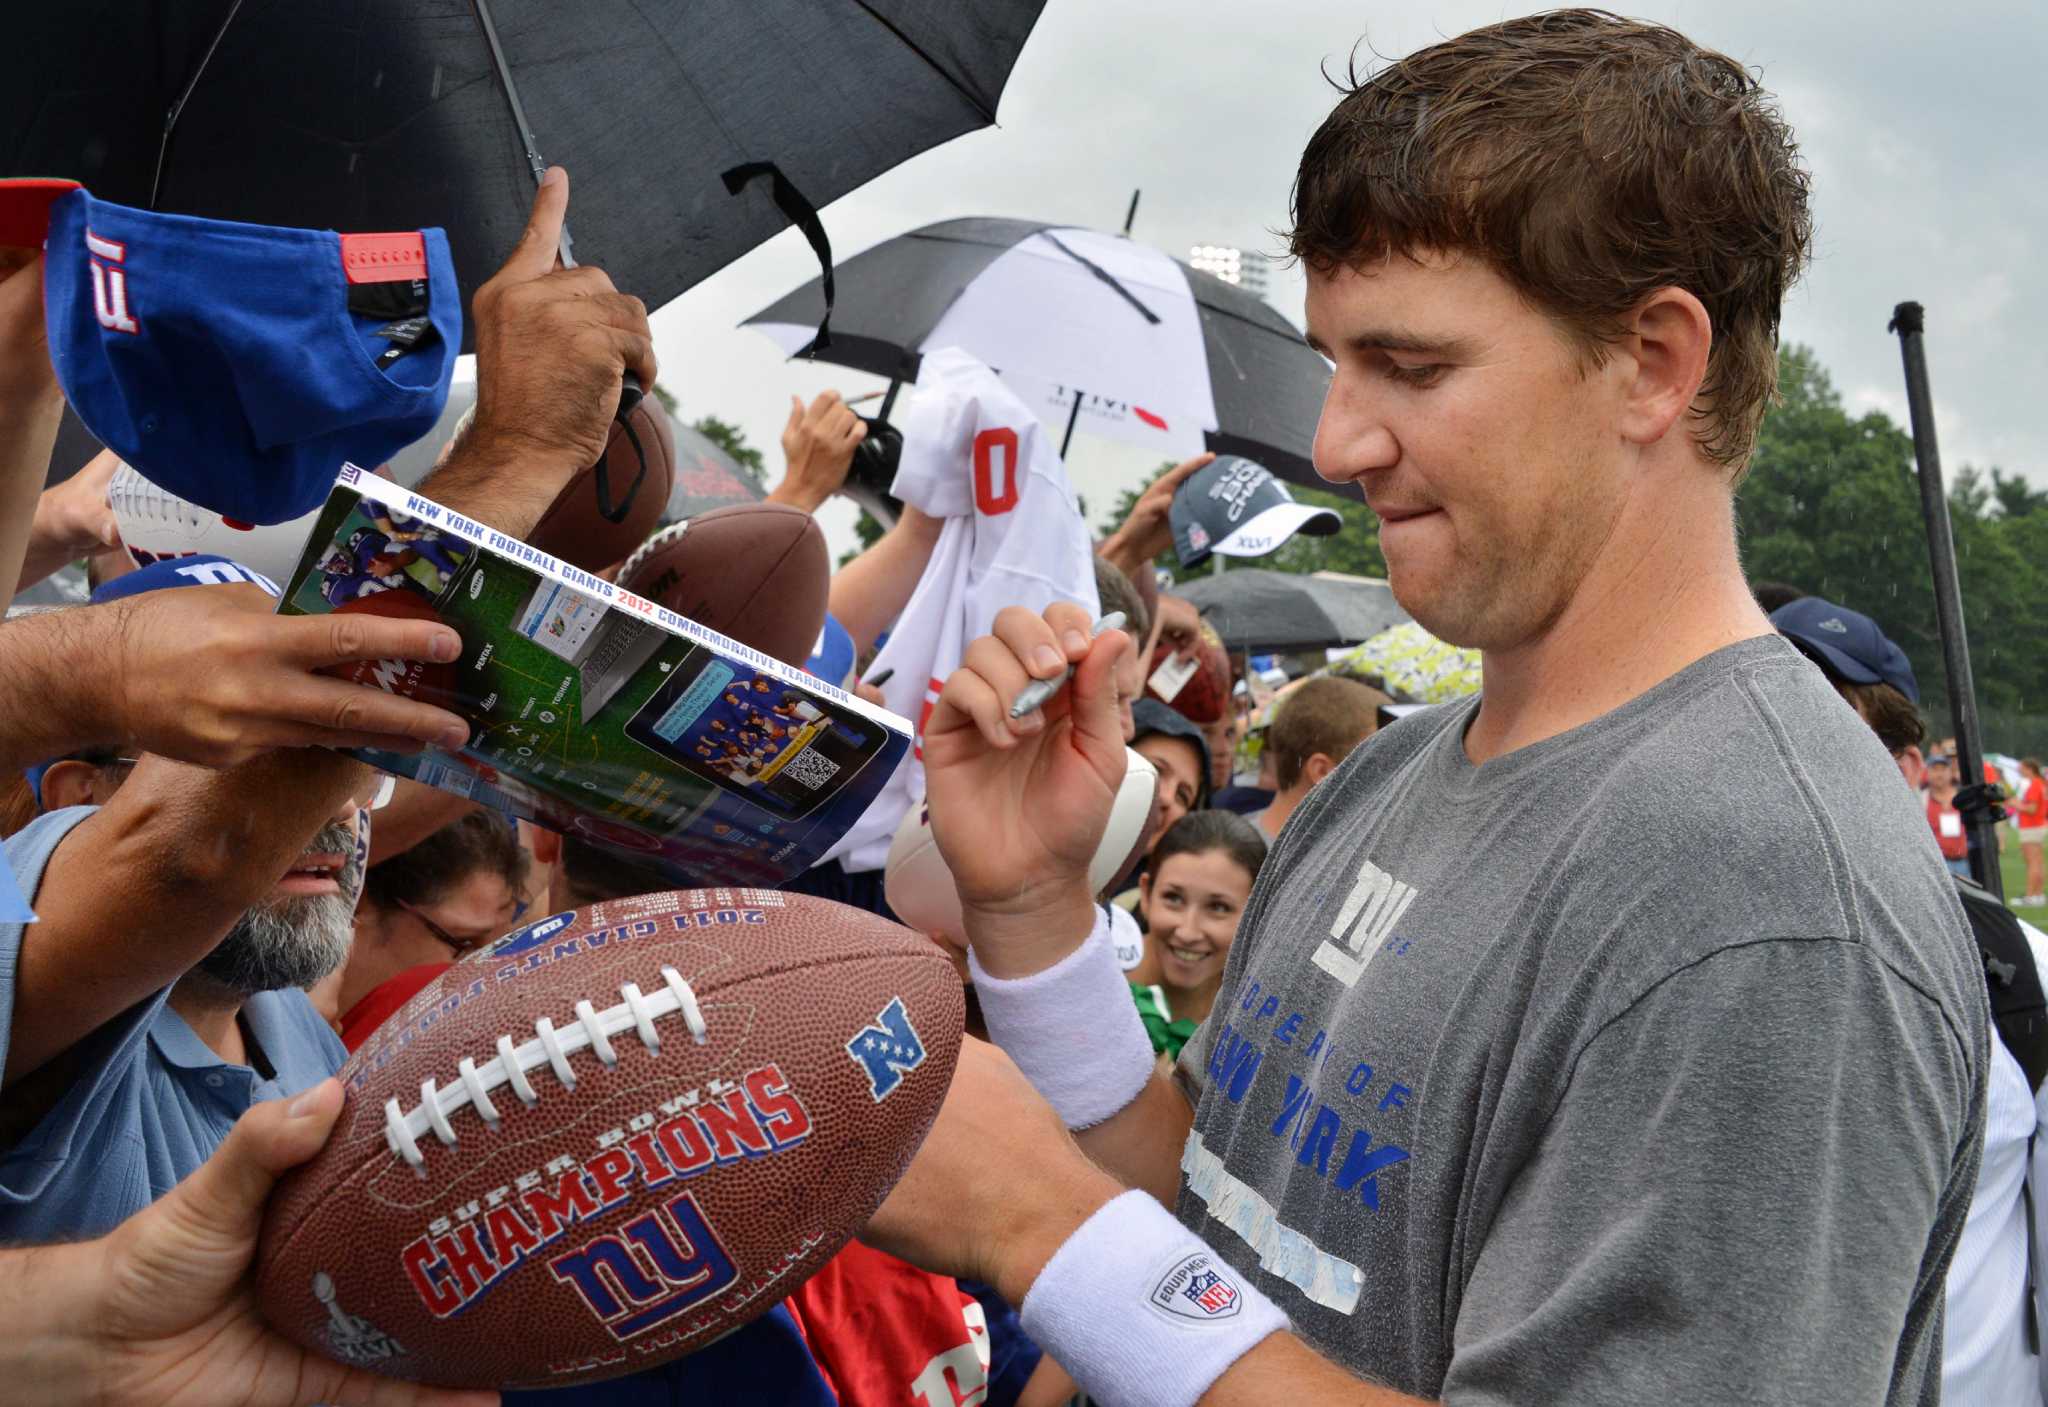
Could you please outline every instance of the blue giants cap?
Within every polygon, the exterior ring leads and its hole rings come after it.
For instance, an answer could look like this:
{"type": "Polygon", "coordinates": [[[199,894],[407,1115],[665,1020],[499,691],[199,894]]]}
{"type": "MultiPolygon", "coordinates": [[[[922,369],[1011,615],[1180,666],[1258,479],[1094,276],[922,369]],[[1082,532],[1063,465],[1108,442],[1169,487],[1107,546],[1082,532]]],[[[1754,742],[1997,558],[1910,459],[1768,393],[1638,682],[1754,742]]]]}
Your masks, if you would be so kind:
{"type": "Polygon", "coordinates": [[[1915,704],[1919,702],[1917,683],[1910,663],[1902,649],[1888,638],[1870,618],[1817,597],[1808,596],[1789,602],[1769,617],[1774,627],[1833,677],[1857,684],[1884,683],[1896,688],[1915,704]]]}
{"type": "Polygon", "coordinates": [[[444,405],[461,338],[460,297],[445,235],[439,230],[363,235],[251,225],[142,211],[100,201],[81,188],[50,204],[44,305],[51,355],[66,397],[91,432],[154,483],[227,517],[258,525],[287,521],[319,506],[344,462],[376,465],[431,430],[444,405]]]}
{"type": "Polygon", "coordinates": [[[846,687],[856,665],[857,655],[852,638],[841,622],[827,613],[813,652],[805,665],[806,671],[836,687],[846,687]]]}

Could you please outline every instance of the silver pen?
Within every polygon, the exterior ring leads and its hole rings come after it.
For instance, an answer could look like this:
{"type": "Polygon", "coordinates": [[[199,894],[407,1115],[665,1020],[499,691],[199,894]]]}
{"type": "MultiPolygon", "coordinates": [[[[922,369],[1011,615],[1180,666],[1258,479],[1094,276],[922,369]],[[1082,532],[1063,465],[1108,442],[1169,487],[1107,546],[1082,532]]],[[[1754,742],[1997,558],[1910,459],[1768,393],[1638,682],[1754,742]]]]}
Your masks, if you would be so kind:
{"type": "MultiPolygon", "coordinates": [[[[1070,663],[1056,678],[1030,681],[1013,702],[1008,715],[1012,719],[1018,719],[1044,706],[1073,675],[1073,667],[1070,663]]],[[[1123,612],[1113,611],[1096,621],[1092,627],[1091,636],[1098,637],[1107,630],[1121,629],[1127,619],[1123,612]]]]}

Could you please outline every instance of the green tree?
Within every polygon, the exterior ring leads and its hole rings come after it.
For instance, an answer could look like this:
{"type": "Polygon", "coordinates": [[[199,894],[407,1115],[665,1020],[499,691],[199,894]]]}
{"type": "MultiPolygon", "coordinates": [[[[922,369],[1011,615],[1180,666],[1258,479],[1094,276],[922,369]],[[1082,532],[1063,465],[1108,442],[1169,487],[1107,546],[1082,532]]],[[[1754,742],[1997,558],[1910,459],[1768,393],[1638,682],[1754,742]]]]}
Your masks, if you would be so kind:
{"type": "MultiPolygon", "coordinates": [[[[1779,359],[1782,401],[1763,421],[1750,474],[1736,501],[1743,556],[1750,579],[1781,581],[1871,616],[1905,650],[1920,684],[1923,710],[1936,737],[1950,730],[1950,708],[1910,436],[1880,412],[1851,417],[1810,349],[1788,345],[1779,359]]],[[[2014,752],[2048,746],[2048,720],[2038,712],[2048,695],[2048,656],[2035,647],[2035,623],[2048,616],[2048,577],[2038,565],[2048,544],[2048,520],[2033,491],[1994,470],[1988,476],[1967,468],[1955,476],[1948,499],[1977,697],[1986,717],[1986,747],[2014,752]]]]}
{"type": "Polygon", "coordinates": [[[690,427],[714,442],[729,455],[756,484],[765,487],[765,465],[762,452],[749,443],[743,430],[737,425],[710,415],[706,415],[691,423],[690,427]]]}

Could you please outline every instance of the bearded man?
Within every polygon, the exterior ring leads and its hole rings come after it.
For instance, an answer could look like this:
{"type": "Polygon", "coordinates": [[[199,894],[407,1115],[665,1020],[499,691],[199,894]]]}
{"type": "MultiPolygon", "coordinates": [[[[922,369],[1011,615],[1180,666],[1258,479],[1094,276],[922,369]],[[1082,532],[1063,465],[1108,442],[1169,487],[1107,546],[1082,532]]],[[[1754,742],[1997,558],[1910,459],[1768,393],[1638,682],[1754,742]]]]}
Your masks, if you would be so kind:
{"type": "MultiPolygon", "coordinates": [[[[379,785],[375,773],[336,754],[309,750],[271,753],[241,767],[216,771],[101,748],[58,759],[29,773],[43,814],[7,842],[7,860],[38,908],[38,923],[0,925],[0,1241],[96,1235],[161,1196],[208,1156],[251,1104],[309,1089],[339,1069],[346,1052],[303,992],[346,958],[367,849],[368,805],[379,785]]],[[[180,558],[108,582],[95,601],[161,588],[254,592],[258,586],[195,586],[180,558]]]]}

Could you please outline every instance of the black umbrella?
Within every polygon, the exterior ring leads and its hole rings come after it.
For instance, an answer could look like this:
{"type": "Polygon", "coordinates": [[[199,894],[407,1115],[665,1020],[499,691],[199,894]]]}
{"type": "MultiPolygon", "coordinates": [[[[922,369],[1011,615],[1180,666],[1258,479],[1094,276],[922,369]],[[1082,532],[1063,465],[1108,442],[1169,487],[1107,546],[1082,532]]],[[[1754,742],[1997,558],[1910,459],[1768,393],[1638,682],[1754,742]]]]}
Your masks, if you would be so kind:
{"type": "Polygon", "coordinates": [[[1291,652],[1359,643],[1410,619],[1384,581],[1336,574],[1293,574],[1261,569],[1243,569],[1208,575],[1174,586],[1174,592],[1194,603],[1230,651],[1291,652]]]}
{"type": "MultiPolygon", "coordinates": [[[[941,222],[883,242],[841,263],[830,345],[816,357],[900,381],[915,381],[924,350],[958,344],[996,370],[1047,424],[1082,425],[1177,457],[1206,448],[1245,456],[1300,484],[1332,490],[1311,468],[1311,441],[1329,379],[1328,367],[1283,315],[1251,293],[1129,239],[1043,221],[968,217],[941,222]]],[[[828,289],[815,279],[745,321],[796,354],[825,311],[828,289]]]]}
{"type": "Polygon", "coordinates": [[[538,152],[572,170],[578,251],[654,308],[799,219],[822,245],[813,210],[931,146],[993,122],[1000,93],[1044,0],[348,0],[59,0],[12,12],[0,79],[0,170],[73,177],[107,200],[223,219],[358,231],[445,226],[466,295],[498,266],[526,224],[538,152]],[[533,141],[518,133],[485,36],[493,23],[533,141]]]}

